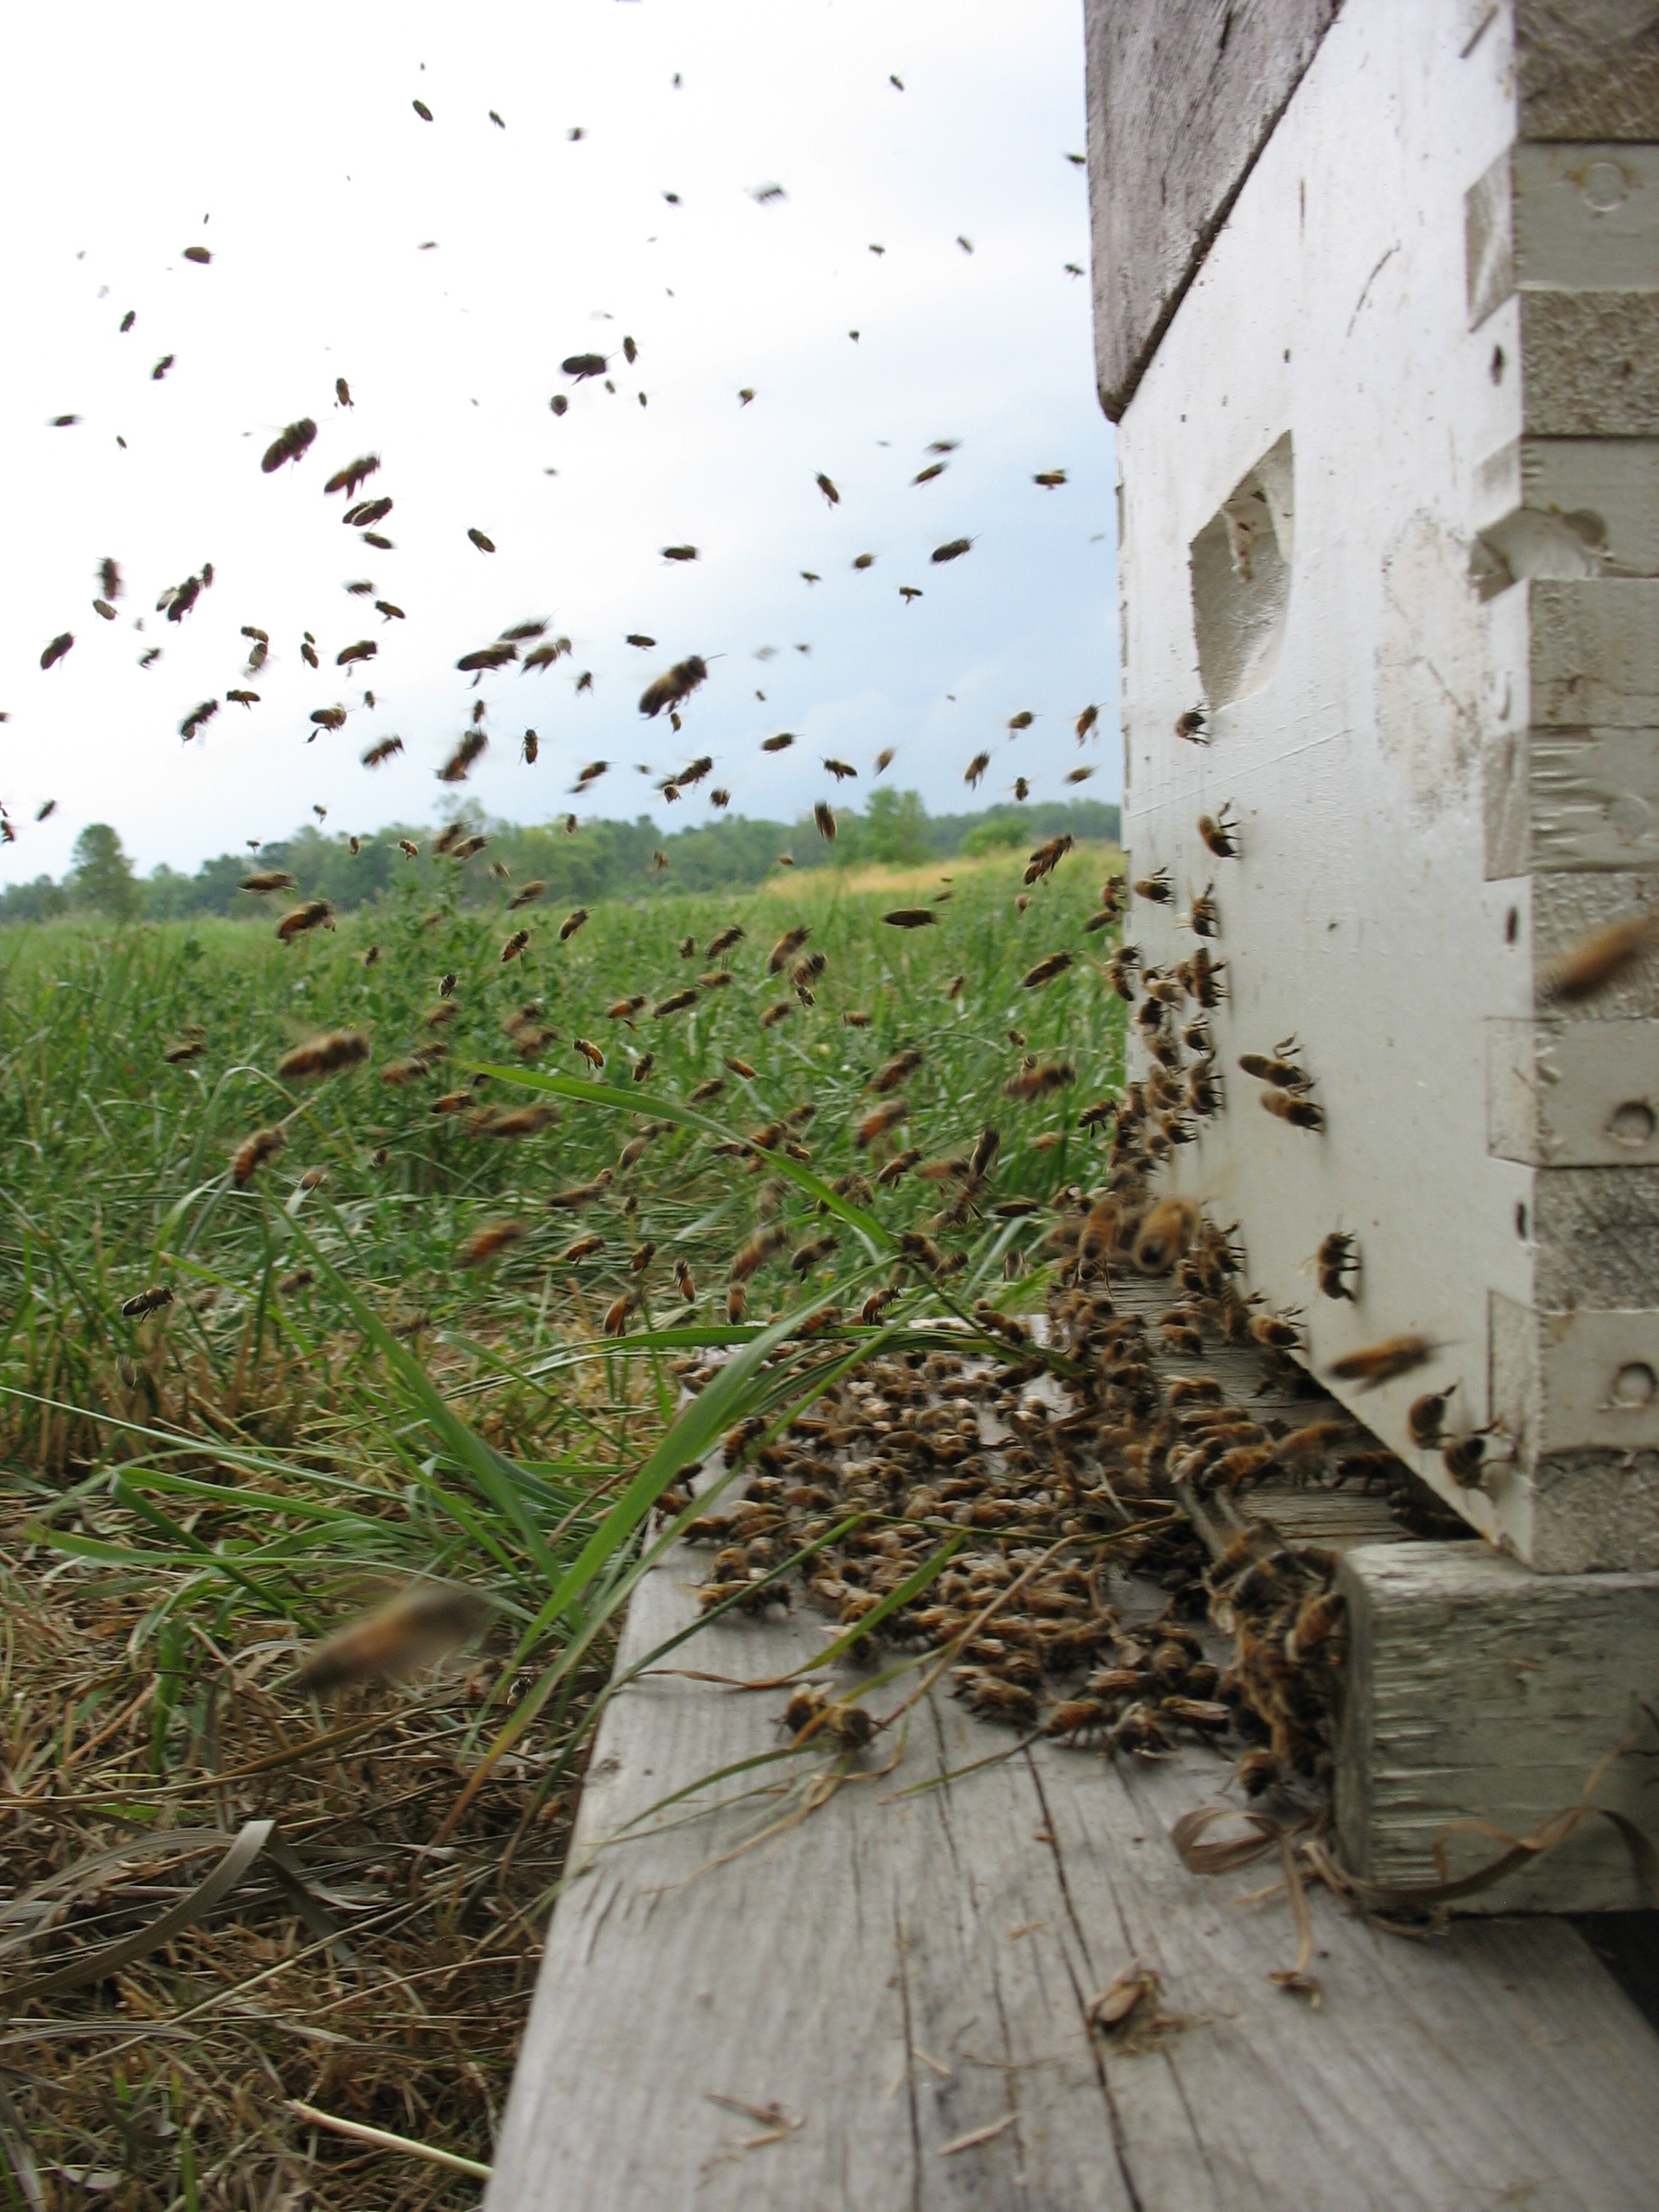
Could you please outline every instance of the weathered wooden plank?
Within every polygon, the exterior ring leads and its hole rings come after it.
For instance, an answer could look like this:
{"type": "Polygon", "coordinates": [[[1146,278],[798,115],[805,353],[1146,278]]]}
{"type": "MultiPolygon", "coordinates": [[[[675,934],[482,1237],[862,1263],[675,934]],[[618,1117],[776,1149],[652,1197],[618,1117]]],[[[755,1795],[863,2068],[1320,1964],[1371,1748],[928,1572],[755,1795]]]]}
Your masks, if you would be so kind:
{"type": "Polygon", "coordinates": [[[1118,420],[1263,145],[1336,13],[1340,0],[1163,0],[1156,9],[1115,0],[1086,0],[1085,19],[1097,363],[1101,403],[1110,419],[1118,420]]]}
{"type": "MultiPolygon", "coordinates": [[[[925,2212],[1012,2206],[1054,2212],[1260,2212],[1305,2203],[1331,2212],[1431,2212],[1513,2202],[1547,2212],[1646,2212],[1659,2162],[1659,2042],[1568,1926],[1471,1924],[1426,1944],[1381,1935],[1316,1898],[1322,2010],[1272,1986],[1293,1944],[1283,1898],[1240,1903],[1257,1875],[1200,1882],[1181,1869],[1166,1834],[1178,1812],[1215,1797],[1226,1770],[1206,1753],[1123,1764],[1046,1744],[963,1774],[1012,1741],[939,1697],[911,1712],[895,1770],[850,1781],[811,1816],[731,1856],[785,1807],[731,1808],[692,1823],[681,1805],[629,1842],[619,1832],[675,1790],[779,1746],[780,1691],[746,1694],[678,1676],[649,1675],[618,1695],[602,1728],[576,1832],[578,1875],[557,1906],[488,2202],[495,2212],[578,2204],[592,2212],[741,2212],[785,2204],[828,2212],[925,2212]],[[1135,2054],[1107,2047],[1085,2025],[1088,1999],[1137,1957],[1162,1975],[1164,2007],[1188,2024],[1135,2054]],[[710,2100],[781,2108],[776,2124],[710,2100]]],[[[668,1662],[754,1680],[808,1659],[830,1632],[814,1618],[704,1628],[668,1662]]],[[[691,1618],[702,1561],[684,1552],[645,1579],[619,1662],[628,1667],[691,1618]]],[[[722,1784],[726,1794],[781,1773],[774,1766],[722,1784]]],[[[897,1702],[896,1685],[871,1697],[878,1712],[897,1702]]]]}
{"type": "MultiPolygon", "coordinates": [[[[1346,1863],[1367,1881],[1419,1884],[1438,1880],[1431,1846],[1454,1820],[1480,1819],[1511,1836],[1524,1835],[1578,1800],[1593,1765],[1636,1729],[1645,1740],[1610,1769],[1596,1797],[1650,1836],[1659,1832],[1659,1574],[1538,1576],[1476,1545],[1426,1545],[1350,1551],[1340,1569],[1352,1635],[1335,1805],[1346,1863]]],[[[1587,1820],[1562,1844],[1494,1890],[1466,1900],[1463,1911],[1596,1911],[1653,1905],[1633,1872],[1627,1848],[1607,1821],[1587,1820]]],[[[1468,1832],[1451,1842],[1453,1872],[1462,1875],[1498,1855],[1503,1844],[1468,1832]]]]}

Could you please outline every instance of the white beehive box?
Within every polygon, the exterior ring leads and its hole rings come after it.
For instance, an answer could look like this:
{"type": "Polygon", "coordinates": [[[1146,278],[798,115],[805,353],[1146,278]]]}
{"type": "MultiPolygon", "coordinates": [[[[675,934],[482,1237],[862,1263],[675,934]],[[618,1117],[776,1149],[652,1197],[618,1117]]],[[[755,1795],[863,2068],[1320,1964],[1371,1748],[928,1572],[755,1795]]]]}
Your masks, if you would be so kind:
{"type": "MultiPolygon", "coordinates": [[[[1139,351],[1123,343],[1135,306],[1102,244],[1122,138],[1123,77],[1145,15],[1099,0],[1091,8],[1091,124],[1103,397],[1120,424],[1125,821],[1133,878],[1169,870],[1174,908],[1133,900],[1126,933],[1166,973],[1198,945],[1182,917],[1213,881],[1228,996],[1212,1018],[1226,1104],[1175,1158],[1175,1182],[1240,1228],[1250,1284],[1274,1310],[1301,1309],[1313,1366],[1404,1331],[1442,1346],[1431,1365],[1351,1402],[1373,1430],[1516,1558],[1550,1571],[1659,1567],[1659,957],[1587,1004],[1551,1010],[1538,987],[1552,958],[1599,923],[1659,908],[1659,82],[1650,6],[1548,10],[1526,0],[1362,0],[1243,10],[1265,57],[1253,86],[1259,125],[1212,225],[1139,351]],[[1408,1440],[1405,1411],[1419,1393],[1455,1382],[1451,1430],[1495,1423],[1513,1460],[1466,1492],[1408,1440]],[[1237,1060],[1293,1036],[1326,1126],[1314,1133],[1271,1118],[1237,1060]],[[1310,1259],[1335,1230],[1356,1239],[1352,1304],[1319,1297],[1310,1259]],[[1231,803],[1240,857],[1212,859],[1194,825],[1231,803]],[[1206,744],[1179,739],[1176,718],[1203,708],[1206,744]]],[[[1180,26],[1215,11],[1176,0],[1161,15],[1166,70],[1180,26]]]]}

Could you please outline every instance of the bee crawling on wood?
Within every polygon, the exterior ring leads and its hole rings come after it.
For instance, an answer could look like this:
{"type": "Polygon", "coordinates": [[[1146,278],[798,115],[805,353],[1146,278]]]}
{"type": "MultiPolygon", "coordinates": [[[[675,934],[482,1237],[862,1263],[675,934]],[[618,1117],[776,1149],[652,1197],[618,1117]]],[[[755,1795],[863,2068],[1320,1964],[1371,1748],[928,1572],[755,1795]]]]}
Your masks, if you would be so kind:
{"type": "Polygon", "coordinates": [[[1207,744],[1210,740],[1202,734],[1206,726],[1207,717],[1202,709],[1192,708],[1184,711],[1176,718],[1173,732],[1179,738],[1196,744],[1207,744]]]}
{"type": "Polygon", "coordinates": [[[1319,1292],[1328,1299],[1353,1301],[1355,1296],[1346,1278],[1358,1272],[1360,1262],[1354,1251],[1355,1238],[1352,1232],[1331,1231],[1322,1242],[1314,1260],[1319,1292]]]}
{"type": "Polygon", "coordinates": [[[318,1696],[368,1681],[401,1680],[437,1662],[471,1641],[490,1619],[494,1607],[483,1595],[450,1583],[415,1583],[385,1604],[331,1637],[309,1656],[294,1677],[294,1687],[318,1696]]]}
{"type": "Polygon", "coordinates": [[[780,1721],[790,1732],[793,1748],[817,1738],[843,1751],[856,1752],[870,1743],[878,1725],[868,1711],[861,1705],[832,1698],[828,1692],[812,1686],[804,1686],[793,1694],[780,1721]]]}
{"type": "Polygon", "coordinates": [[[1236,824],[1231,818],[1230,802],[1222,807],[1218,815],[1203,814],[1198,818],[1197,826],[1199,835],[1209,851],[1218,857],[1237,857],[1239,850],[1236,824]]]}
{"type": "Polygon", "coordinates": [[[1449,1401],[1461,1385],[1455,1382],[1438,1392],[1425,1394],[1414,1400],[1407,1409],[1407,1430],[1413,1443],[1422,1449],[1440,1449],[1445,1441],[1443,1432],[1449,1401]]]}

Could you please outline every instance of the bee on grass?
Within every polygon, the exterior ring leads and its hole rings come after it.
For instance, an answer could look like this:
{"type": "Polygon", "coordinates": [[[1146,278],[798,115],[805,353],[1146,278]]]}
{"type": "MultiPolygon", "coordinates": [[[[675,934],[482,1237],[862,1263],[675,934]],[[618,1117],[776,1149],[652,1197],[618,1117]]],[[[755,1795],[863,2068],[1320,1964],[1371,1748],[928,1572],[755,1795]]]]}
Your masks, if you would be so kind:
{"type": "Polygon", "coordinates": [[[121,1307],[123,1316],[131,1319],[140,1319],[151,1315],[172,1304],[174,1301],[174,1293],[167,1285],[148,1288],[124,1302],[121,1307]]]}
{"type": "Polygon", "coordinates": [[[474,1639],[492,1615],[493,1608],[486,1597],[457,1584],[427,1581],[412,1584],[380,1607],[337,1632],[313,1652],[293,1677],[293,1687],[319,1697],[368,1682],[399,1680],[439,1662],[474,1639]]]}

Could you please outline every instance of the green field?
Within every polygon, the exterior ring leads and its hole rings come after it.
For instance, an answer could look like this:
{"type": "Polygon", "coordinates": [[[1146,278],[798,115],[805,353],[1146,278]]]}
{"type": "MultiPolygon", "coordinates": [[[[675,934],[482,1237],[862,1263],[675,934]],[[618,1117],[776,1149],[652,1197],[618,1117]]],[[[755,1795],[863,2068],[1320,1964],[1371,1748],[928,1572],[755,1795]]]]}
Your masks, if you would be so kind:
{"type": "MultiPolygon", "coordinates": [[[[347,1882],[392,1884],[357,1945],[385,1977],[451,1975],[375,2017],[381,2046],[404,2035],[410,2069],[358,2091],[380,2125],[488,2154],[488,2100],[500,2101],[618,1612],[652,1546],[651,1506],[678,1469],[750,1411],[781,1422],[827,1376],[878,1341],[858,1315],[869,1293],[896,1282],[883,1331],[988,1297],[1026,1307],[1039,1293],[1017,1276],[1046,1224],[994,1218],[994,1202],[1099,1181],[1102,1139],[1077,1131],[1079,1110],[1121,1082],[1123,1007],[1098,972],[1117,933],[1083,933],[1114,854],[1079,848],[1018,907],[1020,854],[891,875],[782,877],[742,896],[610,901],[562,942],[562,910],[464,908],[454,866],[423,855],[383,902],[284,944],[242,923],[46,924],[0,939],[0,1107],[7,1144],[0,1356],[9,1796],[69,1808],[15,1829],[27,1881],[64,1876],[121,1821],[143,1826],[276,1814],[347,1882]],[[483,1659],[423,1696],[365,1692],[320,1708],[287,1683],[300,1652],[385,1585],[418,1573],[466,1581],[497,1608],[483,1659]],[[927,1164],[962,1157],[993,1126],[1001,1147],[977,1214],[937,1227],[957,1183],[909,1173],[870,1195],[836,1191],[908,1146],[927,1164]],[[346,1028],[368,1037],[368,1063],[319,1081],[283,1079],[278,1064],[301,1038],[346,1028]],[[909,1118],[869,1146],[855,1139],[874,1073],[902,1047],[926,1055],[901,1091],[909,1118]],[[742,1327],[727,1319],[728,1263],[759,1225],[789,1232],[750,1282],[742,1327]],[[1024,1055],[1068,1062],[1076,1080],[1030,1104],[1004,1094],[1024,1055]],[[796,926],[824,965],[800,993],[766,967],[775,940],[796,926]],[[896,1264],[895,1237],[920,1228],[962,1261],[944,1280],[896,1264]],[[722,1376],[679,1413],[676,1363],[711,1345],[731,1350],[722,1376]],[[279,1127],[285,1144],[239,1188],[228,1163],[253,1132],[279,1127]],[[518,1234],[491,1263],[466,1266],[467,1239],[505,1224],[518,1234]],[[733,979],[664,1018],[651,1009],[725,965],[733,979]],[[539,1103],[548,1116],[531,1134],[489,1134],[488,1121],[539,1103]],[[939,898],[935,927],[902,932],[881,915],[939,898]],[[758,1152],[731,1143],[794,1115],[787,1138],[758,1152]],[[436,1042],[445,1054],[399,1085],[384,1073],[436,1042]],[[1040,989],[1020,979],[1060,950],[1075,963],[1040,989]],[[574,1208],[547,1201],[609,1175],[605,1188],[574,1208]],[[151,1288],[173,1296],[149,1317],[122,1307],[151,1288]],[[620,1336],[602,1334],[606,1310],[634,1291],[620,1336]],[[798,1273],[790,1256],[829,1234],[837,1243],[798,1273]],[[735,924],[744,935],[711,964],[708,940],[735,924]],[[632,1026],[606,1011],[641,995],[632,1026]]],[[[162,2128],[140,2203],[188,2203],[204,2173],[250,2159],[249,2100],[312,2095],[337,2059],[295,2027],[335,2002],[325,1946],[278,1958],[272,1911],[214,1922],[52,2007],[88,2021],[173,2012],[182,1973],[211,2017],[188,2054],[135,2039],[114,2076],[162,2128]],[[255,2025],[212,2032],[234,1992],[269,1974],[255,2025]]],[[[71,2064],[39,2122],[62,2159],[108,2158],[108,2036],[71,2064]]]]}

